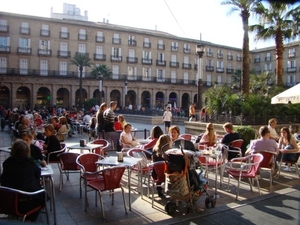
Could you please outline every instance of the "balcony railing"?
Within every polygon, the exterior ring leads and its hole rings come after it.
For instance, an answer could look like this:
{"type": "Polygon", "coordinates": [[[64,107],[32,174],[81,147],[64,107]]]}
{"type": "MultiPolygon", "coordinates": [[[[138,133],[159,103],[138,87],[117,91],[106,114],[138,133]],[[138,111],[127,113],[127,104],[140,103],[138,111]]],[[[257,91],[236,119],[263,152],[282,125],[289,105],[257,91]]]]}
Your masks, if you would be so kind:
{"type": "Polygon", "coordinates": [[[65,39],[69,39],[69,32],[60,32],[60,38],[65,39]]]}
{"type": "Polygon", "coordinates": [[[94,54],[94,61],[106,61],[106,55],[104,54],[94,54]]]}
{"type": "Polygon", "coordinates": [[[207,51],[206,56],[211,57],[213,57],[213,52],[208,52],[207,51]]]}
{"type": "Polygon", "coordinates": [[[242,57],[241,56],[237,56],[236,59],[238,61],[242,61],[242,57]]]}
{"type": "Polygon", "coordinates": [[[214,72],[212,71],[214,71],[214,67],[212,66],[206,66],[206,71],[214,72]]]}
{"type": "Polygon", "coordinates": [[[38,49],[38,56],[51,56],[52,54],[52,50],[50,50],[38,49]]]}
{"type": "Polygon", "coordinates": [[[233,60],[233,56],[231,55],[227,55],[227,59],[229,60],[233,60]]]}
{"type": "Polygon", "coordinates": [[[113,62],[122,62],[122,56],[115,56],[111,55],[110,61],[113,62]]]}
{"type": "Polygon", "coordinates": [[[159,66],[166,66],[166,61],[162,60],[156,60],[156,65],[159,66]]]}
{"type": "Polygon", "coordinates": [[[176,52],[178,51],[178,47],[176,46],[171,46],[171,51],[176,52]]]}
{"type": "Polygon", "coordinates": [[[19,54],[23,54],[30,55],[32,53],[32,49],[30,48],[18,47],[17,50],[18,55],[19,54]]]}
{"type": "Polygon", "coordinates": [[[291,58],[295,58],[296,57],[296,53],[294,51],[293,53],[289,53],[289,56],[287,57],[291,58]]]}
{"type": "Polygon", "coordinates": [[[232,74],[234,70],[230,68],[227,68],[226,71],[227,74],[232,74]]]}
{"type": "Polygon", "coordinates": [[[186,53],[191,53],[191,49],[189,48],[183,48],[183,52],[186,53]]]}
{"type": "Polygon", "coordinates": [[[69,51],[63,51],[59,50],[57,53],[57,57],[60,58],[70,58],[71,56],[71,52],[69,51]]]}
{"type": "Polygon", "coordinates": [[[10,46],[6,46],[0,45],[0,53],[10,53],[11,46],[10,48],[10,46]]]}
{"type": "Polygon", "coordinates": [[[286,72],[291,73],[292,72],[296,72],[297,68],[298,67],[288,67],[286,72]]]}
{"type": "Polygon", "coordinates": [[[163,44],[157,44],[157,49],[160,50],[165,50],[165,45],[163,44]]]}
{"type": "Polygon", "coordinates": [[[24,27],[20,27],[20,34],[25,34],[29,35],[30,33],[30,28],[24,27]]]}
{"type": "Polygon", "coordinates": [[[119,38],[112,38],[112,43],[115,44],[121,44],[121,39],[119,38]]]}
{"type": "Polygon", "coordinates": [[[260,62],[260,58],[255,58],[254,61],[254,63],[259,63],[260,62]]]}
{"type": "Polygon", "coordinates": [[[143,42],[143,47],[146,48],[151,48],[151,43],[149,42],[143,42]]]}
{"type": "Polygon", "coordinates": [[[9,30],[9,26],[5,25],[0,25],[0,32],[8,32],[9,30]]]}
{"type": "Polygon", "coordinates": [[[138,63],[138,58],[136,57],[127,57],[127,63],[138,63]]]}
{"type": "Polygon", "coordinates": [[[216,58],[223,59],[223,54],[222,53],[218,53],[217,56],[218,57],[216,58]]]}
{"type": "Polygon", "coordinates": [[[104,43],[105,41],[105,37],[103,36],[95,36],[95,42],[100,43],[104,43]]]}
{"type": "Polygon", "coordinates": [[[216,72],[220,73],[224,73],[224,68],[220,67],[217,67],[216,70],[216,72]]]}
{"type": "Polygon", "coordinates": [[[169,64],[170,67],[174,68],[178,68],[179,66],[179,62],[172,62],[172,60],[169,64]]]}
{"type": "Polygon", "coordinates": [[[271,61],[271,56],[267,57],[265,57],[265,61],[271,61]]]}
{"type": "Polygon", "coordinates": [[[185,69],[191,69],[191,64],[189,63],[182,63],[182,68],[185,69]]]}
{"type": "Polygon", "coordinates": [[[78,34],[78,40],[88,40],[88,35],[84,34],[78,34]]]}
{"type": "Polygon", "coordinates": [[[49,37],[51,32],[50,30],[42,29],[40,31],[40,36],[49,37]]]}
{"type": "Polygon", "coordinates": [[[131,46],[137,46],[137,41],[135,40],[128,40],[128,45],[131,46]]]}
{"type": "Polygon", "coordinates": [[[142,58],[142,64],[148,65],[152,65],[152,59],[146,58],[142,58]]]}
{"type": "Polygon", "coordinates": [[[89,53],[76,52],[76,55],[81,54],[86,54],[84,55],[88,58],[89,57],[89,53]]]}

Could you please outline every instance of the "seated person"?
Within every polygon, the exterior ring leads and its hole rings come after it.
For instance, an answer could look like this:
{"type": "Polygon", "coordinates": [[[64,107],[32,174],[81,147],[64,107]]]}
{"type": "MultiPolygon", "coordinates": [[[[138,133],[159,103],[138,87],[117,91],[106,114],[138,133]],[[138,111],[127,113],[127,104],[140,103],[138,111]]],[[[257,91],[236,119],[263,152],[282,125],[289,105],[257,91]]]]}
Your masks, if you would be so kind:
{"type": "Polygon", "coordinates": [[[205,132],[202,136],[200,140],[199,144],[207,144],[207,146],[213,146],[216,142],[217,138],[217,134],[215,133],[213,124],[212,123],[208,123],[206,127],[206,131],[205,132]]]}
{"type": "Polygon", "coordinates": [[[278,141],[280,137],[277,133],[276,130],[277,123],[277,119],[273,118],[269,120],[268,123],[268,128],[270,132],[270,139],[272,139],[276,141],[278,141]]]}
{"type": "Polygon", "coordinates": [[[61,142],[65,141],[65,136],[69,131],[69,125],[68,125],[66,117],[62,116],[59,119],[59,123],[60,125],[58,131],[56,132],[56,136],[59,141],[61,142]]]}
{"type": "Polygon", "coordinates": [[[150,138],[151,140],[150,142],[142,146],[142,148],[147,150],[151,152],[152,152],[152,150],[158,139],[163,133],[162,128],[161,130],[160,126],[154,126],[151,130],[150,138]]]}
{"type": "Polygon", "coordinates": [[[171,137],[171,141],[173,142],[178,139],[179,139],[180,132],[180,128],[177,126],[174,125],[169,128],[169,133],[171,137]]]}
{"type": "Polygon", "coordinates": [[[135,137],[132,136],[131,132],[130,132],[132,127],[131,124],[126,124],[123,131],[120,135],[120,140],[124,148],[131,148],[136,146],[140,144],[136,141],[135,137]]]}
{"type": "MultiPolygon", "coordinates": [[[[230,146],[231,142],[235,140],[240,139],[240,137],[239,133],[235,132],[234,133],[233,126],[231,123],[228,122],[223,125],[224,130],[226,133],[223,137],[221,141],[221,143],[229,147],[229,149],[236,150],[236,148],[230,146]]],[[[238,155],[238,153],[232,152],[228,152],[228,160],[230,160],[238,155]]]]}
{"type": "MultiPolygon", "coordinates": [[[[40,182],[41,172],[41,168],[35,163],[33,159],[29,157],[30,150],[28,144],[22,140],[18,140],[13,143],[11,150],[10,157],[6,159],[3,163],[3,172],[0,178],[0,182],[2,186],[8,187],[24,191],[31,192],[37,191],[42,189],[40,182]]],[[[45,197],[44,194],[41,194],[28,197],[23,195],[22,200],[18,202],[18,210],[23,213],[35,208],[41,204],[44,204],[45,197]]],[[[39,211],[26,217],[26,220],[35,221],[39,215],[39,211]]]]}
{"type": "Polygon", "coordinates": [[[118,118],[118,119],[122,126],[122,130],[124,127],[127,123],[123,115],[119,115],[118,118]]]}
{"type": "Polygon", "coordinates": [[[38,113],[34,113],[34,119],[33,117],[34,123],[36,126],[40,126],[44,123],[42,119],[41,118],[38,113]]]}
{"type": "MultiPolygon", "coordinates": [[[[61,149],[61,146],[59,141],[55,135],[55,131],[52,125],[50,124],[45,126],[45,135],[46,137],[44,146],[43,144],[43,149],[42,153],[46,155],[46,156],[51,152],[57,151],[61,149]]],[[[57,161],[58,159],[57,154],[51,154],[50,157],[49,161],[57,161]]]]}
{"type": "Polygon", "coordinates": [[[59,120],[57,116],[53,116],[51,119],[51,123],[53,127],[56,132],[58,131],[61,125],[59,124],[59,120]]]}
{"type": "Polygon", "coordinates": [[[27,116],[26,115],[23,119],[21,124],[19,124],[18,129],[20,135],[25,132],[28,133],[29,133],[35,137],[35,133],[32,127],[31,126],[31,121],[29,117],[27,116]]]}

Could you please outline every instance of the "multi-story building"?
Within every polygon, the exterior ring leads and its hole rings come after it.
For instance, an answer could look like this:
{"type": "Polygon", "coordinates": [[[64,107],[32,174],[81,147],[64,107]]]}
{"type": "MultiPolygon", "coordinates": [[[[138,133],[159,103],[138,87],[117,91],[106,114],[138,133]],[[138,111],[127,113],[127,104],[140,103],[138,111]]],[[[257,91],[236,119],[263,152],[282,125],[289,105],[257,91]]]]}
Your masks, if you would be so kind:
{"type": "MultiPolygon", "coordinates": [[[[99,86],[99,78],[90,75],[93,67],[98,64],[104,64],[111,69],[112,75],[107,79],[103,80],[103,101],[107,102],[114,100],[118,102],[118,106],[126,106],[130,104],[152,108],[162,107],[168,103],[187,109],[190,103],[197,101],[197,75],[199,60],[195,52],[195,48],[199,40],[178,37],[165,32],[121,26],[105,22],[93,22],[68,19],[47,18],[0,12],[0,104],[6,107],[15,107],[24,106],[32,108],[34,104],[41,105],[59,105],[67,108],[79,103],[79,72],[77,67],[68,63],[76,53],[86,53],[95,64],[83,69],[83,92],[84,100],[100,97],[99,86]]],[[[203,87],[204,91],[215,83],[231,85],[231,78],[235,70],[241,69],[242,59],[242,49],[202,41],[206,48],[202,63],[203,87]]],[[[299,81],[299,71],[297,70],[295,58],[289,61],[290,65],[287,69],[286,83],[294,83],[299,81]],[[293,75],[290,69],[296,67],[293,75]]],[[[267,49],[253,51],[252,65],[256,68],[257,62],[255,57],[267,57],[267,49]]],[[[274,65],[274,52],[269,49],[271,61],[274,65]]],[[[294,49],[295,57],[299,54],[299,43],[294,49]]],[[[268,69],[275,69],[271,66],[266,63],[268,69]]]]}

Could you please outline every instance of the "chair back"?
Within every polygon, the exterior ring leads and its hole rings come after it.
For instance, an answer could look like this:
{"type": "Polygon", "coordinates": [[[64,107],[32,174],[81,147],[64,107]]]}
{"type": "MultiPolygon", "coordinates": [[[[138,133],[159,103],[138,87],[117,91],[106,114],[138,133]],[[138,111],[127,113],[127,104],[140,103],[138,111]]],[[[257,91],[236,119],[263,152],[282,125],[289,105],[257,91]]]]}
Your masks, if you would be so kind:
{"type": "Polygon", "coordinates": [[[179,139],[175,140],[173,144],[173,148],[180,148],[180,145],[183,149],[188,150],[195,151],[194,143],[191,141],[183,139],[179,139]]]}
{"type": "Polygon", "coordinates": [[[121,187],[121,180],[125,170],[125,167],[112,167],[102,170],[102,172],[104,180],[105,185],[104,190],[113,190],[121,187]]]}
{"type": "Polygon", "coordinates": [[[95,172],[97,171],[97,167],[96,163],[98,160],[104,158],[100,155],[95,153],[85,153],[87,154],[82,154],[77,157],[76,162],[79,167],[84,171],[82,172],[95,172]]]}
{"type": "Polygon", "coordinates": [[[260,166],[260,164],[263,160],[263,155],[259,153],[255,153],[255,154],[250,155],[250,168],[248,172],[250,174],[254,176],[255,177],[258,173],[260,166]]]}
{"type": "Polygon", "coordinates": [[[103,139],[97,139],[93,141],[90,143],[95,144],[101,144],[104,146],[95,149],[94,152],[101,155],[105,155],[104,154],[102,150],[104,150],[109,146],[109,142],[107,140],[103,139]]]}
{"type": "Polygon", "coordinates": [[[62,143],[60,144],[61,148],[62,149],[48,153],[47,158],[47,164],[52,163],[60,163],[60,161],[59,157],[57,157],[57,160],[50,160],[50,156],[54,154],[58,156],[59,154],[64,153],[62,152],[66,152],[67,147],[65,143],[62,143]]]}
{"type": "Polygon", "coordinates": [[[259,152],[263,157],[263,159],[260,164],[260,168],[269,168],[269,169],[273,168],[275,156],[276,154],[272,152],[268,151],[259,151],[259,152]]]}
{"type": "Polygon", "coordinates": [[[181,134],[179,137],[183,139],[191,141],[192,139],[192,135],[190,134],[181,134]]]}
{"type": "Polygon", "coordinates": [[[163,161],[157,161],[159,162],[155,162],[149,165],[150,168],[154,168],[153,169],[155,172],[157,177],[155,178],[151,176],[151,177],[154,181],[158,183],[162,183],[165,182],[165,173],[164,173],[166,169],[166,163],[163,161]]]}
{"type": "Polygon", "coordinates": [[[146,156],[152,153],[148,151],[143,149],[137,148],[132,148],[128,150],[127,155],[131,157],[137,158],[141,158],[142,159],[140,163],[141,168],[143,168],[147,167],[148,161],[148,157],[146,156]]]}
{"type": "Polygon", "coordinates": [[[80,168],[76,162],[77,157],[81,154],[70,152],[65,152],[58,155],[58,156],[60,159],[61,165],[61,169],[64,170],[74,170],[72,171],[80,170],[80,168]]]}
{"type": "Polygon", "coordinates": [[[238,139],[236,140],[235,140],[230,143],[230,147],[236,147],[241,149],[244,141],[242,140],[244,139],[238,139]]]}

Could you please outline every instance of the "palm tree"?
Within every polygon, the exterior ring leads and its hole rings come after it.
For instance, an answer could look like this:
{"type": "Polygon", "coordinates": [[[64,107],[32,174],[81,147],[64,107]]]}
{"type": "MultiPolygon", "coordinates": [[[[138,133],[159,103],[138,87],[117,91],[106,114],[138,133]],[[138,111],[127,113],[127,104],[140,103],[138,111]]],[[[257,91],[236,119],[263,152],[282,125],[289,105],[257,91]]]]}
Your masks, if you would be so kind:
{"type": "Polygon", "coordinates": [[[230,14],[236,11],[239,11],[242,19],[243,29],[244,32],[243,37],[243,44],[242,49],[243,55],[242,64],[242,68],[241,85],[242,85],[241,89],[243,93],[243,94],[248,95],[249,93],[250,62],[249,51],[249,36],[248,32],[249,22],[250,13],[259,0],[229,0],[221,2],[221,5],[231,5],[233,6],[229,12],[229,14],[230,14]]]}
{"type": "Polygon", "coordinates": [[[268,95],[271,88],[275,83],[274,74],[267,72],[265,72],[261,74],[251,74],[250,77],[250,90],[252,93],[256,93],[257,95],[264,96],[268,95]]]}
{"type": "Polygon", "coordinates": [[[81,108],[82,104],[82,76],[83,68],[87,66],[88,67],[90,67],[91,62],[90,62],[91,60],[86,53],[76,53],[72,59],[70,60],[70,64],[72,65],[76,65],[79,69],[80,74],[79,81],[79,88],[80,94],[79,105],[81,108]]]}
{"type": "Polygon", "coordinates": [[[235,71],[232,76],[232,81],[233,85],[232,88],[238,87],[241,92],[241,69],[240,71],[239,69],[235,71]]]}
{"type": "Polygon", "coordinates": [[[268,9],[263,3],[258,3],[254,9],[254,13],[260,18],[260,23],[255,25],[249,26],[249,30],[256,33],[255,36],[256,40],[262,40],[275,39],[276,61],[276,82],[278,86],[283,85],[283,81],[282,77],[283,73],[283,65],[282,67],[284,49],[283,42],[288,39],[296,38],[297,34],[299,31],[299,23],[300,17],[299,13],[300,7],[299,5],[293,8],[293,4],[288,4],[273,2],[268,5],[268,9]]]}

